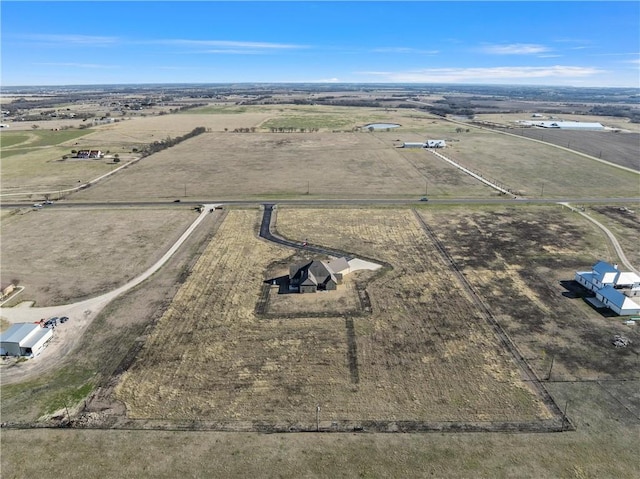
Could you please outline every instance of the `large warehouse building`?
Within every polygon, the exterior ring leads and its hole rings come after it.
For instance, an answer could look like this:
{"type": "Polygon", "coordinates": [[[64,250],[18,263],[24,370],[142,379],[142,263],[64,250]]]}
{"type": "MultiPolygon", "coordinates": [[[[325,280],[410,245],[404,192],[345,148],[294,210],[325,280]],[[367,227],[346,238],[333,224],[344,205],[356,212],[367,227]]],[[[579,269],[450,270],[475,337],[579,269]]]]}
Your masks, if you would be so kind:
{"type": "Polygon", "coordinates": [[[520,123],[525,125],[556,129],[579,130],[603,130],[606,128],[601,123],[593,122],[564,121],[520,121],[520,123]]]}
{"type": "Polygon", "coordinates": [[[38,323],[16,323],[8,329],[0,334],[0,355],[23,356],[34,357],[41,353],[53,336],[53,329],[43,327],[38,323]]]}

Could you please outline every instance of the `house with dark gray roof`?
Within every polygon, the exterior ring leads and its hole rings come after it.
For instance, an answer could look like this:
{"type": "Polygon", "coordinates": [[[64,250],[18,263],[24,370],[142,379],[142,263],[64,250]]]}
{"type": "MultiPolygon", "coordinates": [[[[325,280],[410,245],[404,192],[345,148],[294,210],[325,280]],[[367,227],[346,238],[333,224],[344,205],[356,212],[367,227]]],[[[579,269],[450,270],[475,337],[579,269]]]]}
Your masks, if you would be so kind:
{"type": "Polygon", "coordinates": [[[348,264],[346,260],[342,261],[339,259],[331,262],[317,260],[313,260],[302,263],[295,264],[290,266],[289,279],[289,290],[294,292],[305,293],[314,293],[318,291],[328,291],[337,289],[337,285],[341,283],[344,271],[348,272],[348,264]],[[332,266],[332,263],[340,270],[336,271],[332,266]]]}

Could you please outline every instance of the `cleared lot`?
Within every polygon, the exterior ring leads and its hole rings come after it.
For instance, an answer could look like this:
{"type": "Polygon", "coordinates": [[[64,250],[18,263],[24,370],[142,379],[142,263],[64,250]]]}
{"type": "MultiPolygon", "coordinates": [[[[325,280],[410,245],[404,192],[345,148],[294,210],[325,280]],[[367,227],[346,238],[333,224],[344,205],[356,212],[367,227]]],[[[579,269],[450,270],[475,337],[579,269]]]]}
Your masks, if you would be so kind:
{"type": "Polygon", "coordinates": [[[26,288],[18,299],[35,301],[39,306],[61,304],[106,292],[125,283],[139,274],[155,262],[182,233],[194,219],[196,213],[187,209],[90,209],[57,209],[54,204],[38,211],[27,209],[2,219],[2,259],[1,272],[3,279],[16,279],[26,288]]]}

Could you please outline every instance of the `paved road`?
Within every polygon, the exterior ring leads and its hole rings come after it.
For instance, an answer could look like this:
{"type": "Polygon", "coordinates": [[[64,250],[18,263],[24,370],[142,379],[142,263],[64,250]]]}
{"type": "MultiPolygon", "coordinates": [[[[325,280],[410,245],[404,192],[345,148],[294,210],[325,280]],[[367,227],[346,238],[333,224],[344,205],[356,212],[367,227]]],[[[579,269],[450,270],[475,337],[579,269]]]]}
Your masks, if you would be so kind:
{"type": "MultiPolygon", "coordinates": [[[[502,197],[498,198],[478,198],[430,199],[428,204],[456,205],[473,204],[507,204],[511,205],[524,204],[549,204],[558,203],[591,204],[630,203],[640,204],[640,197],[579,198],[555,197],[533,199],[529,198],[513,198],[502,197]]],[[[203,204],[215,203],[233,206],[252,206],[256,207],[265,204],[265,200],[236,200],[212,199],[210,200],[183,200],[179,202],[167,201],[156,201],[100,202],[78,202],[65,200],[56,202],[45,208],[103,208],[107,207],[111,208],[170,207],[181,207],[186,206],[193,207],[203,204]]],[[[411,199],[404,198],[390,199],[365,198],[359,199],[316,199],[304,198],[302,199],[288,199],[278,200],[277,204],[286,205],[316,206],[361,205],[380,205],[384,206],[391,205],[411,205],[420,204],[419,198],[411,199]]],[[[32,207],[33,202],[1,202],[0,208],[32,207]]]]}
{"type": "Polygon", "coordinates": [[[335,257],[345,257],[349,261],[355,258],[344,254],[344,252],[337,251],[310,245],[305,245],[306,242],[298,242],[287,240],[278,236],[273,235],[271,231],[272,215],[276,204],[268,203],[263,205],[264,211],[262,222],[260,228],[259,236],[267,240],[283,246],[290,247],[292,248],[335,257]]]}

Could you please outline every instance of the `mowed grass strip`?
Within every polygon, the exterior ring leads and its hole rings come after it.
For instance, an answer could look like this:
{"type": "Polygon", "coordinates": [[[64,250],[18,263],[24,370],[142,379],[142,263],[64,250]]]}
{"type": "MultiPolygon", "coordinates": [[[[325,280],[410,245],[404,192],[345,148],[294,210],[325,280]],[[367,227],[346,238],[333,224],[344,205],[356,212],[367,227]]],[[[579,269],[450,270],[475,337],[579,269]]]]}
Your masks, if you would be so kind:
{"type": "Polygon", "coordinates": [[[550,418],[548,411],[522,381],[514,363],[450,275],[440,264],[434,249],[409,210],[282,210],[278,216],[279,232],[291,237],[307,237],[315,243],[347,249],[389,262],[395,268],[368,287],[374,312],[370,317],[353,318],[359,381],[354,382],[353,364],[345,318],[258,320],[254,313],[268,264],[285,258],[291,253],[255,238],[258,211],[231,211],[138,357],[117,387],[117,397],[125,402],[130,418],[202,419],[232,421],[282,421],[314,427],[316,404],[321,404],[323,420],[504,421],[533,421],[550,418]]]}

